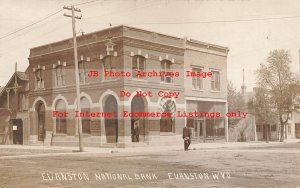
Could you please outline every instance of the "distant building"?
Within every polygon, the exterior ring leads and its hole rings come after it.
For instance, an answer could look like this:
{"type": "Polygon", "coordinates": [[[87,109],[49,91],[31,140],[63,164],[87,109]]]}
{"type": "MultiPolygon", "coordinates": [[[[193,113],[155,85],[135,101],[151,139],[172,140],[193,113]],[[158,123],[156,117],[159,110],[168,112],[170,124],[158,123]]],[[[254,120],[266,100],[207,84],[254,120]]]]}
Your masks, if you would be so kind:
{"type": "MultiPolygon", "coordinates": [[[[247,87],[245,83],[244,70],[243,71],[243,81],[241,87],[241,94],[243,98],[245,105],[241,111],[247,111],[248,113],[246,120],[241,119],[233,126],[229,127],[229,140],[232,141],[257,141],[255,140],[261,141],[268,140],[272,141],[276,141],[280,139],[280,125],[276,119],[273,124],[265,124],[259,117],[253,106],[249,108],[253,103],[256,99],[255,100],[256,93],[261,92],[266,92],[262,89],[257,87],[253,88],[253,91],[249,92],[245,91],[247,87]],[[245,138],[240,138],[243,136],[245,138]]],[[[288,139],[299,138],[300,134],[300,114],[299,107],[300,101],[299,99],[295,101],[295,107],[292,114],[290,116],[286,126],[285,134],[285,138],[288,139]]]]}
{"type": "Polygon", "coordinates": [[[29,136],[28,132],[30,127],[29,123],[28,114],[28,93],[29,95],[28,76],[23,72],[15,71],[8,82],[5,86],[0,88],[0,143],[5,144],[28,144],[29,136]]]}
{"type": "MultiPolygon", "coordinates": [[[[273,124],[264,124],[256,115],[256,125],[257,139],[260,140],[280,140],[281,128],[281,124],[280,126],[279,120],[275,119],[273,124]]],[[[297,130],[295,129],[299,124],[300,126],[300,118],[299,111],[297,108],[299,102],[296,100],[294,104],[294,109],[290,115],[289,115],[285,130],[284,131],[285,136],[284,134],[285,139],[290,139],[299,138],[299,134],[297,137],[297,130]]],[[[254,93],[254,97],[256,92],[261,92],[262,90],[258,88],[253,88],[254,93]]],[[[255,101],[255,96],[254,99],[255,101]]]]}

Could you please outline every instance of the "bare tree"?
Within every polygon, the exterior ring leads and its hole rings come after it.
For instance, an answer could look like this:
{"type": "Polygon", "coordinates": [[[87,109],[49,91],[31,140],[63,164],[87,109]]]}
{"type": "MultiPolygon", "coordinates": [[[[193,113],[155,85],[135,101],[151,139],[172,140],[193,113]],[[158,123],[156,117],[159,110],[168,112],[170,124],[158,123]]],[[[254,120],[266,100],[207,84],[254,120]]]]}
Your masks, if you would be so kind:
{"type": "MultiPolygon", "coordinates": [[[[261,64],[259,69],[257,71],[257,81],[259,88],[263,88],[265,92],[263,93],[267,93],[269,101],[265,101],[271,104],[270,108],[275,109],[280,125],[281,132],[280,137],[280,142],[284,141],[284,131],[289,117],[292,112],[293,102],[296,96],[296,87],[298,83],[296,78],[293,74],[290,69],[291,58],[290,57],[290,53],[285,50],[281,49],[279,50],[275,50],[270,52],[265,65],[261,64]]],[[[266,103],[261,103],[262,106],[266,103]]]]}

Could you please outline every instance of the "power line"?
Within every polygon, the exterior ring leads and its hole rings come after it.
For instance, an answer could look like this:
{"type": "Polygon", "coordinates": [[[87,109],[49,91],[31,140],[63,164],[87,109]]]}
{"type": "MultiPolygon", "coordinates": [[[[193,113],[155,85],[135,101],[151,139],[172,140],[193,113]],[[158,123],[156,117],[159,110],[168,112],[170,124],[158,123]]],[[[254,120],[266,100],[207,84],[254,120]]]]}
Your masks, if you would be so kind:
{"type": "MultiPolygon", "coordinates": [[[[41,19],[28,25],[24,27],[22,27],[16,30],[5,35],[0,37],[0,40],[16,33],[30,27],[43,21],[57,14],[63,10],[61,9],[57,11],[53,13],[52,13],[41,19]]],[[[92,0],[90,1],[89,1],[81,3],[75,4],[78,6],[80,6],[85,4],[94,3],[92,2],[101,1],[99,0],[92,0]]]]}
{"type": "Polygon", "coordinates": [[[53,13],[52,13],[41,19],[28,25],[24,27],[22,27],[16,30],[5,35],[0,37],[0,40],[7,37],[12,35],[20,31],[25,30],[25,29],[30,27],[43,21],[57,14],[63,10],[64,9],[61,9],[57,11],[53,13]]]}
{"type": "MultiPolygon", "coordinates": [[[[86,4],[87,4],[91,3],[96,2],[101,0],[92,0],[90,1],[89,1],[81,3],[73,4],[76,6],[80,6],[86,4]]],[[[106,0],[102,0],[100,1],[104,1],[106,0]]]]}
{"type": "MultiPolygon", "coordinates": [[[[63,10],[59,10],[55,12],[48,15],[40,20],[39,20],[24,27],[22,27],[16,30],[1,37],[0,36],[0,40],[8,37],[14,34],[24,30],[43,21],[61,12],[63,10]]],[[[83,5],[88,4],[99,1],[109,1],[107,0],[92,0],[90,1],[89,1],[81,3],[76,4],[74,5],[79,6],[83,5]]],[[[13,39],[17,37],[18,37],[18,36],[11,38],[13,39]]],[[[34,29],[29,30],[31,31],[34,29]]],[[[107,13],[110,14],[112,13],[107,13]]]]}
{"type": "MultiPolygon", "coordinates": [[[[261,18],[243,19],[228,20],[224,20],[206,21],[191,21],[173,22],[147,22],[133,23],[129,23],[127,24],[138,25],[150,25],[171,24],[169,25],[176,24],[190,24],[207,23],[224,23],[241,22],[259,21],[270,20],[276,20],[287,19],[296,18],[300,18],[300,15],[296,15],[298,16],[291,16],[279,17],[261,18]]],[[[120,23],[114,23],[113,24],[117,25],[120,23]]]]}

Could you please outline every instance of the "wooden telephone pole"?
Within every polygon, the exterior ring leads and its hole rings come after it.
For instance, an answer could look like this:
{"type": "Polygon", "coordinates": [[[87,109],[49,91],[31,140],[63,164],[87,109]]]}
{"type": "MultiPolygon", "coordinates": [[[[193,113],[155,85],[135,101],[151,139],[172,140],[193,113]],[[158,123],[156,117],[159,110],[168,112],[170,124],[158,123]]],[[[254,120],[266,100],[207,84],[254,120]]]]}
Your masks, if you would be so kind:
{"type": "MultiPolygon", "coordinates": [[[[64,16],[73,18],[72,19],[73,38],[74,55],[75,71],[76,86],[77,104],[77,111],[81,111],[80,98],[80,94],[79,77],[78,62],[77,47],[76,34],[75,23],[75,19],[81,19],[82,15],[80,17],[76,16],[75,15],[75,11],[77,12],[81,12],[81,10],[73,7],[75,6],[73,5],[70,6],[72,7],[64,6],[63,9],[71,10],[72,11],[72,15],[64,14],[64,16]]],[[[79,117],[77,117],[78,126],[79,144],[79,151],[82,152],[83,150],[82,130],[82,123],[80,115],[79,117]]]]}

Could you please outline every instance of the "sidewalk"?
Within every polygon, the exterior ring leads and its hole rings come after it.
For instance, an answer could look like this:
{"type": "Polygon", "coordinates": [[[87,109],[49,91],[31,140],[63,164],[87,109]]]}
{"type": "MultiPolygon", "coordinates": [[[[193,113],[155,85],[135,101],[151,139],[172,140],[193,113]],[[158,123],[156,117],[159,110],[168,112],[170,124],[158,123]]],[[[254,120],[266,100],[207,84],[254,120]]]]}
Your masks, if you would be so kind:
{"type": "MultiPolygon", "coordinates": [[[[287,143],[300,143],[300,139],[291,139],[293,140],[288,140],[284,142],[272,142],[266,143],[265,141],[249,142],[245,142],[211,143],[192,143],[189,148],[191,150],[216,149],[221,148],[235,148],[233,149],[252,147],[262,147],[278,145],[283,145],[287,143]]],[[[155,146],[138,147],[118,148],[113,148],[91,147],[85,147],[83,153],[115,153],[120,152],[124,153],[139,152],[157,152],[183,150],[183,142],[182,145],[155,146]]],[[[45,153],[78,153],[78,147],[73,147],[51,146],[41,146],[19,145],[0,145],[0,149],[8,149],[12,150],[21,151],[39,150],[45,153]]]]}

